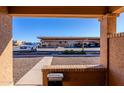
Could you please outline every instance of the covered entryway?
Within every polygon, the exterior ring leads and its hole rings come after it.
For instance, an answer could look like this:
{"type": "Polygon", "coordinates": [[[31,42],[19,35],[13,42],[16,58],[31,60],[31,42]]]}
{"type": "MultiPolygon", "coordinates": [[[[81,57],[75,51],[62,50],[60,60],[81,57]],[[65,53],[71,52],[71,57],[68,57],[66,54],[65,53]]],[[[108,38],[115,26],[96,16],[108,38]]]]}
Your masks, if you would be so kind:
{"type": "Polygon", "coordinates": [[[0,85],[13,85],[13,71],[12,52],[12,17],[16,16],[39,17],[69,17],[88,18],[98,18],[98,21],[99,19],[101,26],[100,24],[101,29],[100,33],[101,53],[101,58],[100,62],[108,71],[108,81],[107,79],[108,84],[113,85],[124,85],[124,80],[122,80],[122,83],[117,81],[120,79],[118,77],[123,77],[124,75],[122,74],[124,70],[124,68],[119,66],[113,69],[114,65],[115,65],[115,61],[116,61],[120,62],[117,64],[123,64],[123,54],[121,53],[119,53],[118,61],[116,57],[116,51],[123,51],[123,34],[116,34],[116,18],[119,14],[120,13],[124,11],[124,7],[120,6],[110,6],[112,7],[106,6],[74,6],[63,6],[65,7],[60,6],[56,6],[46,7],[48,6],[36,7],[30,6],[26,7],[22,6],[23,7],[15,6],[11,6],[9,7],[0,7],[0,65],[0,85]],[[114,78],[117,74],[118,76],[111,82],[109,82],[109,78],[114,78]],[[111,72],[113,72],[114,70],[114,74],[110,77],[109,76],[111,72]],[[117,43],[119,45],[115,47],[114,47],[117,43]],[[120,72],[119,74],[117,73],[120,72]],[[114,82],[116,83],[111,83],[114,82]]]}

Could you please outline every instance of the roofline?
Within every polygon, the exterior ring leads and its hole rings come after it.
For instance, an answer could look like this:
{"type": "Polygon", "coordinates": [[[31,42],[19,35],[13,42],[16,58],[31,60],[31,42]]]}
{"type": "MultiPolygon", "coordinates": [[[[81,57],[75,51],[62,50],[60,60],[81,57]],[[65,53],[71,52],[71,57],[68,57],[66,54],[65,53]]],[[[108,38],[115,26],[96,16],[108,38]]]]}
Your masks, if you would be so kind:
{"type": "Polygon", "coordinates": [[[95,38],[99,39],[101,37],[57,37],[59,36],[55,37],[49,37],[45,36],[41,37],[40,36],[36,38],[40,39],[44,39],[49,38],[47,39],[52,38],[52,39],[55,38],[60,39],[61,38],[65,39],[66,38],[77,38],[75,39],[81,38],[79,39],[83,38],[81,39],[88,38],[95,38]]]}
{"type": "Polygon", "coordinates": [[[43,40],[100,40],[100,37],[38,37],[38,39],[43,40]]]}

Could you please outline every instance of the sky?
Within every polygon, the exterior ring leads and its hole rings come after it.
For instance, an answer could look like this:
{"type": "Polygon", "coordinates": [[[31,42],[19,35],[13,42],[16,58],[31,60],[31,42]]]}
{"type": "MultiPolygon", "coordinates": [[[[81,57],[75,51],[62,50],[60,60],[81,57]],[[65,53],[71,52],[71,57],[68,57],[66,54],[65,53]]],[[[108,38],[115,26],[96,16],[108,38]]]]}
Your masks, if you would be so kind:
{"type": "MultiPolygon", "coordinates": [[[[13,40],[21,40],[31,42],[36,42],[38,41],[37,37],[40,36],[49,36],[60,37],[58,36],[67,37],[99,37],[100,35],[100,21],[99,23],[98,19],[84,18],[38,18],[32,17],[34,18],[28,17],[14,17],[13,20],[13,40]]],[[[124,32],[124,27],[121,25],[124,24],[124,14],[121,14],[117,20],[117,31],[120,32],[124,32]]]]}

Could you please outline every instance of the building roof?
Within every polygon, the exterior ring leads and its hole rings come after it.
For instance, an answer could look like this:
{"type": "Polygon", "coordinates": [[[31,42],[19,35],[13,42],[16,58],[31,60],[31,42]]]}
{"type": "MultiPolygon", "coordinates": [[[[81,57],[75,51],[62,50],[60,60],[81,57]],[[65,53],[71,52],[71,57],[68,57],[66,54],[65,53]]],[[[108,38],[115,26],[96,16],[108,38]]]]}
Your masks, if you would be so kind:
{"type": "Polygon", "coordinates": [[[98,37],[38,37],[38,39],[47,40],[100,40],[100,38],[98,37]]]}

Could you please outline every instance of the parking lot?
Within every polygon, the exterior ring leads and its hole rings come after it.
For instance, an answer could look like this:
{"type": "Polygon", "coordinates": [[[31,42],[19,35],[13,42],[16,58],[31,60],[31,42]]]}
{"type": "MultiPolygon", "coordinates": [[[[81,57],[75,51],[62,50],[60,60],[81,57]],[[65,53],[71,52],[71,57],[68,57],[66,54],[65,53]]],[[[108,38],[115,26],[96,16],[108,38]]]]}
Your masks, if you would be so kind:
{"type": "MultiPolygon", "coordinates": [[[[68,50],[81,51],[83,49],[81,48],[65,48],[59,47],[61,48],[37,48],[37,51],[63,51],[68,50]]],[[[99,46],[98,48],[84,48],[84,51],[100,51],[100,50],[99,46]]],[[[20,51],[20,48],[18,47],[13,47],[13,51],[20,51]]]]}

